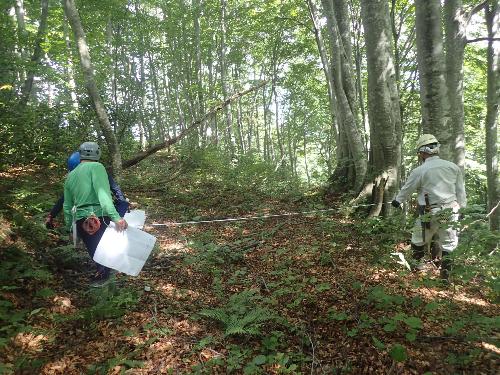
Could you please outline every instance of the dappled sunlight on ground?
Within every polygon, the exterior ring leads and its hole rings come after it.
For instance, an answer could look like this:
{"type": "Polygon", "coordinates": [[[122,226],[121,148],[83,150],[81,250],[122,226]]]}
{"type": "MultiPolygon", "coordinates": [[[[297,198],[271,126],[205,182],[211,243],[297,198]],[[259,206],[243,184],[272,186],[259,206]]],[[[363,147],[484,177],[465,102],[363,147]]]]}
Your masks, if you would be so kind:
{"type": "Polygon", "coordinates": [[[421,287],[414,290],[421,295],[429,299],[435,299],[444,298],[455,301],[478,306],[485,307],[493,308],[495,305],[487,301],[476,296],[472,296],[465,292],[456,292],[453,290],[439,290],[428,288],[421,287]]]}
{"type": "Polygon", "coordinates": [[[24,352],[38,352],[43,350],[43,346],[44,342],[48,341],[50,339],[45,335],[39,334],[37,335],[33,333],[26,332],[22,333],[18,333],[13,339],[13,344],[20,350],[24,352]]]}
{"type": "Polygon", "coordinates": [[[73,306],[70,298],[63,296],[57,296],[53,298],[53,305],[51,309],[53,313],[65,314],[69,314],[74,313],[76,309],[75,306],[73,306]]]}
{"type": "Polygon", "coordinates": [[[71,355],[66,355],[59,359],[48,363],[43,366],[41,370],[41,375],[73,375],[82,374],[78,368],[83,361],[79,356],[69,354],[71,355]]]}
{"type": "Polygon", "coordinates": [[[159,241],[160,249],[168,253],[175,253],[181,250],[185,250],[185,244],[182,243],[177,241],[173,241],[166,239],[168,240],[161,240],[159,241]]]}
{"type": "MultiPolygon", "coordinates": [[[[48,285],[53,291],[50,296],[26,298],[18,288],[2,291],[3,301],[33,314],[26,319],[31,330],[14,335],[6,351],[9,363],[14,363],[20,354],[30,353],[29,360],[42,360],[39,368],[31,368],[24,373],[63,374],[105,373],[110,374],[226,374],[229,362],[238,365],[232,373],[241,374],[246,363],[259,362],[258,371],[264,374],[294,373],[337,374],[414,374],[493,373],[494,357],[500,350],[486,337],[463,339],[475,327],[466,325],[454,335],[446,331],[452,323],[476,313],[489,319],[498,315],[498,308],[484,299],[468,285],[445,288],[435,284],[436,272],[423,277],[404,270],[352,221],[334,214],[327,216],[299,216],[225,224],[219,223],[172,227],[146,226],[145,230],[157,236],[158,245],[139,277],[117,276],[117,284],[101,294],[89,288],[89,270],[80,265],[72,272],[49,265],[55,276],[48,285]],[[236,315],[237,324],[263,307],[272,319],[254,323],[255,333],[245,333],[229,334],[227,316],[236,315]],[[389,352],[397,344],[406,349],[407,359],[396,365],[389,352]],[[458,358],[467,357],[473,348],[481,352],[458,364],[446,362],[447,355],[453,354],[458,358]],[[229,300],[243,292],[250,292],[249,304],[229,300]],[[204,315],[207,310],[227,315],[219,319],[204,315]],[[113,298],[113,306],[97,304],[101,298],[113,298]],[[294,371],[287,367],[297,363],[294,371]]],[[[176,195],[182,206],[164,204],[171,197],[162,191],[137,197],[139,206],[151,205],[148,219],[161,223],[191,216],[192,212],[229,217],[231,212],[225,205],[214,205],[215,200],[224,203],[243,199],[206,193],[206,207],[190,211],[188,199],[176,195]]],[[[303,211],[308,209],[288,202],[269,203],[258,212],[303,211]]],[[[30,296],[41,287],[25,277],[21,291],[30,296]]]]}

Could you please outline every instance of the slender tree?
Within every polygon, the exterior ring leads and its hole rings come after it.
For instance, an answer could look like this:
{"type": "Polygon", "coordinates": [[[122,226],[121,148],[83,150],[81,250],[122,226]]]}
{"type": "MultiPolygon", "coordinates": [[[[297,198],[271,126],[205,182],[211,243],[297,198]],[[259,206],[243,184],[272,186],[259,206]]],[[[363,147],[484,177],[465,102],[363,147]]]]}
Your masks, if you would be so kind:
{"type": "Polygon", "coordinates": [[[42,45],[43,41],[44,41],[47,28],[47,24],[49,8],[49,0],[41,0],[41,13],[34,49],[29,66],[27,72],[26,79],[21,90],[21,98],[19,102],[20,106],[26,106],[30,97],[36,72],[40,64],[43,52],[42,45]]]}
{"type": "Polygon", "coordinates": [[[73,31],[79,54],[82,70],[85,80],[85,84],[98,118],[99,123],[111,156],[113,172],[119,176],[122,167],[120,151],[118,143],[109,120],[107,112],[100,96],[94,76],[94,72],[87,43],[85,34],[83,29],[78,11],[73,0],[62,0],[65,13],[73,31]]]}
{"type": "MultiPolygon", "coordinates": [[[[333,77],[330,66],[327,49],[326,45],[319,26],[320,22],[318,18],[318,11],[315,2],[312,0],[307,0],[310,18],[312,22],[315,39],[321,59],[323,72],[324,73],[328,91],[329,107],[331,119],[331,124],[333,133],[337,138],[338,134],[337,125],[335,116],[337,105],[336,101],[333,77]]],[[[337,151],[337,158],[340,159],[339,151],[342,149],[338,146],[337,151]]]]}
{"type": "MultiPolygon", "coordinates": [[[[226,99],[228,95],[229,90],[227,69],[226,52],[227,24],[227,18],[226,11],[227,4],[226,0],[220,0],[220,15],[221,19],[220,24],[220,75],[223,98],[226,99]]],[[[232,128],[232,116],[231,105],[229,104],[224,108],[225,114],[225,129],[227,140],[228,149],[233,156],[235,152],[232,128]]]]}
{"type": "Polygon", "coordinates": [[[489,218],[491,230],[500,230],[500,207],[498,207],[500,199],[500,187],[498,163],[498,120],[500,100],[500,41],[495,41],[500,35],[500,6],[498,0],[489,0],[486,12],[486,20],[488,32],[487,66],[487,112],[485,124],[486,136],[486,161],[487,173],[488,195],[488,209],[491,213],[489,218]]]}

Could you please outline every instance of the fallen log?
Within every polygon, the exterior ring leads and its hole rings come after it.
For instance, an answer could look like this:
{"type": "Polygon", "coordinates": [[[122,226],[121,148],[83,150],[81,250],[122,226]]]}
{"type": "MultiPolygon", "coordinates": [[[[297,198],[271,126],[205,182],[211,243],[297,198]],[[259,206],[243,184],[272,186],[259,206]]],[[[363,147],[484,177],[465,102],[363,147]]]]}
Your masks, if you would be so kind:
{"type": "Polygon", "coordinates": [[[151,155],[176,143],[199,126],[209,118],[226,107],[229,104],[237,99],[266,85],[269,81],[263,81],[258,84],[248,89],[236,93],[231,96],[216,106],[212,108],[199,119],[196,120],[174,137],[152,146],[146,150],[139,153],[133,158],[123,161],[122,166],[123,169],[131,167],[151,155]]]}

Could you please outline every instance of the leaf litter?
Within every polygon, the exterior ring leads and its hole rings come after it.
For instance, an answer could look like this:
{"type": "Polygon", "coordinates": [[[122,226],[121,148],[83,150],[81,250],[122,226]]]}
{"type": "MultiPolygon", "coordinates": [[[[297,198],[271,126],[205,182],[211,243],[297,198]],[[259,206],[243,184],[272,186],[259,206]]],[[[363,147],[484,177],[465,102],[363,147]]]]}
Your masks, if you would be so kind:
{"type": "MultiPolygon", "coordinates": [[[[1,347],[1,370],[7,373],[76,374],[172,374],[189,373],[212,374],[350,373],[354,374],[495,373],[498,356],[498,307],[468,285],[447,288],[422,282],[422,275],[409,273],[394,263],[372,260],[385,255],[382,246],[359,228],[363,224],[337,214],[316,216],[310,215],[251,221],[147,228],[158,238],[158,247],[139,276],[134,278],[118,274],[115,288],[93,296],[88,288],[90,261],[73,272],[57,267],[57,259],[47,263],[55,276],[48,281],[34,279],[13,290],[2,289],[2,300],[10,302],[14,311],[30,310],[19,332],[1,347]],[[252,313],[259,309],[268,313],[269,320],[251,320],[252,313]],[[233,329],[241,333],[227,335],[228,325],[249,321],[233,329]],[[54,292],[40,297],[35,297],[35,292],[48,288],[54,292]],[[211,319],[199,313],[205,309],[219,319],[211,319]],[[235,313],[241,321],[225,319],[235,313]],[[476,333],[470,328],[480,325],[476,333]]],[[[150,214],[149,220],[162,223],[188,219],[192,211],[202,218],[260,214],[229,205],[246,203],[239,191],[237,195],[228,189],[214,190],[201,184],[195,194],[186,189],[149,192],[129,187],[129,196],[150,214]]],[[[270,198],[257,203],[268,212],[304,211],[304,202],[270,198]]],[[[48,236],[40,246],[59,246],[61,237],[48,236]]],[[[405,251],[400,242],[387,251],[405,251]]]]}

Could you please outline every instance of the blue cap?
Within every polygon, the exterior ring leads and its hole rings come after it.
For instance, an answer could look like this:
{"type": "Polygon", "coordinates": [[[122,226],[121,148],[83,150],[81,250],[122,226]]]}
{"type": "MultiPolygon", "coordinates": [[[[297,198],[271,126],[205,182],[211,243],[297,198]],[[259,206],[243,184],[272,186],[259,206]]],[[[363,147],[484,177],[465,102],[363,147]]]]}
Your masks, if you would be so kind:
{"type": "Polygon", "coordinates": [[[67,164],[68,169],[70,172],[74,169],[80,164],[80,153],[78,152],[73,152],[69,158],[68,157],[67,164]]]}

